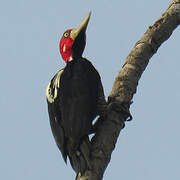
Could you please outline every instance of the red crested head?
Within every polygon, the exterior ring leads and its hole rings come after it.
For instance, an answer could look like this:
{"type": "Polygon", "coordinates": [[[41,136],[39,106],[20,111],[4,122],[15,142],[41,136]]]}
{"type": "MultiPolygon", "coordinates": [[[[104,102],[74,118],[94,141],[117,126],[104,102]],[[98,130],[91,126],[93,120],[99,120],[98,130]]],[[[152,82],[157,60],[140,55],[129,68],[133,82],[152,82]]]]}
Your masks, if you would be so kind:
{"type": "Polygon", "coordinates": [[[79,28],[70,29],[65,31],[60,41],[60,42],[59,46],[61,55],[64,61],[67,63],[67,62],[77,58],[81,57],[85,47],[86,42],[86,38],[85,31],[86,33],[87,24],[88,24],[91,13],[89,13],[87,17],[85,17],[81,24],[77,27],[79,28]]]}
{"type": "Polygon", "coordinates": [[[72,59],[72,48],[74,41],[71,37],[70,34],[72,30],[72,29],[65,31],[60,41],[60,42],[59,46],[61,55],[63,59],[66,63],[71,59],[72,59]]]}

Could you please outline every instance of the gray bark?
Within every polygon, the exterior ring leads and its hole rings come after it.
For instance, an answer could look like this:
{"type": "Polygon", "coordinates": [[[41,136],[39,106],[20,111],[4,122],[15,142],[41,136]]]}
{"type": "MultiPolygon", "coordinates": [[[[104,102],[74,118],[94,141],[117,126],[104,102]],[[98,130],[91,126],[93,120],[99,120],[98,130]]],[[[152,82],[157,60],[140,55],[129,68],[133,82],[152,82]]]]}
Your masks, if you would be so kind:
{"type": "Polygon", "coordinates": [[[92,139],[91,142],[92,149],[91,150],[91,169],[87,169],[84,174],[80,175],[75,179],[80,180],[102,180],[104,172],[107,166],[110,161],[112,152],[114,150],[116,142],[120,132],[123,128],[125,122],[129,116],[128,111],[134,94],[135,94],[139,79],[147,66],[150,58],[155,54],[162,43],[168,39],[171,35],[173,31],[180,23],[180,0],[173,0],[170,4],[168,8],[156,22],[151,26],[147,30],[144,34],[142,38],[136,43],[134,47],[130,53],[127,57],[123,66],[115,80],[112,90],[109,96],[109,100],[108,105],[107,114],[97,132],[92,139]]]}

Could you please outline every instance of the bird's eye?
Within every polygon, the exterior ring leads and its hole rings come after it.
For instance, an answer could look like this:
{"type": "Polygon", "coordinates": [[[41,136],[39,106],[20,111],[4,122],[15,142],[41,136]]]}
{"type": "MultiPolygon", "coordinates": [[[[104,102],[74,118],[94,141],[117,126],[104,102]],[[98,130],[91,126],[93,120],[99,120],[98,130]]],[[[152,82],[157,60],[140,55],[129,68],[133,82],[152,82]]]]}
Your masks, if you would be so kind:
{"type": "Polygon", "coordinates": [[[69,36],[69,32],[65,32],[64,35],[65,39],[66,38],[69,36]]]}

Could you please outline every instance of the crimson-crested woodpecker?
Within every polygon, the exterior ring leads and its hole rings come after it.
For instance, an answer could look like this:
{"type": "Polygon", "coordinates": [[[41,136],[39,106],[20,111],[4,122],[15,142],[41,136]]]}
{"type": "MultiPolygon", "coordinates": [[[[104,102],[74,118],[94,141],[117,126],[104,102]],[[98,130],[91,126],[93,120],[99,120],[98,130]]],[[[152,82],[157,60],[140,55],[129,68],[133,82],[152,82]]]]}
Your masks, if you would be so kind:
{"type": "Polygon", "coordinates": [[[61,38],[59,46],[61,55],[66,64],[65,68],[62,69],[58,72],[55,75],[49,83],[47,87],[46,94],[51,127],[56,143],[59,148],[61,152],[65,162],[67,161],[67,155],[73,168],[77,173],[79,172],[83,173],[84,169],[90,168],[90,143],[88,135],[93,132],[93,127],[92,123],[97,115],[103,115],[106,107],[106,102],[104,97],[104,93],[101,81],[99,74],[90,61],[82,57],[86,42],[86,37],[85,33],[90,17],[91,13],[89,13],[77,28],[66,30],[61,38]]]}

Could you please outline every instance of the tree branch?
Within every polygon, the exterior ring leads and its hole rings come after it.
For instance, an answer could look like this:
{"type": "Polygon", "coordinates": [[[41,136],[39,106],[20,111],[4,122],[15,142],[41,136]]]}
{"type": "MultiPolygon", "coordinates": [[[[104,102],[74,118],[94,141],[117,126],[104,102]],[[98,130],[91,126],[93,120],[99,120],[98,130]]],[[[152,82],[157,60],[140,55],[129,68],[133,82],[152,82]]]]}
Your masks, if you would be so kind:
{"type": "Polygon", "coordinates": [[[132,100],[134,94],[135,94],[139,79],[147,66],[150,58],[155,54],[162,43],[168,39],[171,35],[173,31],[180,23],[180,0],[173,0],[166,11],[162,15],[153,25],[149,27],[141,39],[137,42],[132,50],[125,60],[125,63],[122,68],[115,80],[112,90],[109,96],[109,102],[108,106],[107,115],[104,119],[102,124],[99,128],[97,132],[92,139],[91,142],[92,149],[91,150],[91,164],[92,168],[87,170],[81,177],[80,173],[76,180],[101,180],[103,176],[105,170],[111,158],[112,151],[114,150],[117,139],[121,130],[124,126],[124,122],[127,120],[129,107],[132,100]]]}

